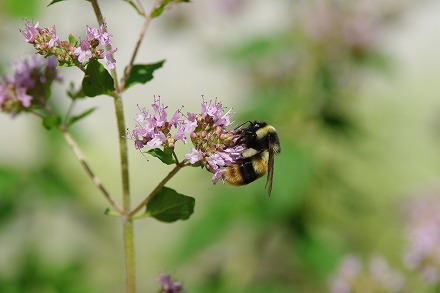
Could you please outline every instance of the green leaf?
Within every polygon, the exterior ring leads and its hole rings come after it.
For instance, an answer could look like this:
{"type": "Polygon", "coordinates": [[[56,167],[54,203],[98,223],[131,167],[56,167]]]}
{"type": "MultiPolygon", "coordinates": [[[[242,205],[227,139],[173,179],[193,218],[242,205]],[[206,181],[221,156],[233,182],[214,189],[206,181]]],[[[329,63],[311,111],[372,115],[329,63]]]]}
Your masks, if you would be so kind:
{"type": "Polygon", "coordinates": [[[132,6],[136,11],[139,15],[144,16],[145,16],[145,14],[141,12],[135,3],[131,0],[124,0],[122,1],[126,2],[132,6]]]}
{"type": "Polygon", "coordinates": [[[185,220],[190,217],[194,210],[195,203],[195,199],[191,197],[183,195],[178,193],[174,190],[166,187],[162,187],[158,194],[148,203],[146,209],[146,213],[160,221],[165,222],[173,222],[179,220],[185,220]]]}
{"type": "Polygon", "coordinates": [[[93,97],[104,94],[110,94],[114,89],[114,83],[113,79],[109,73],[102,64],[101,64],[96,60],[91,60],[87,66],[85,76],[82,82],[82,88],[85,95],[89,97],[93,97]]]}
{"type": "MultiPolygon", "coordinates": [[[[56,3],[64,1],[68,1],[66,0],[53,0],[52,2],[47,5],[47,7],[48,7],[56,3]]],[[[84,1],[90,2],[90,0],[86,0],[84,1]]]]}
{"type": "Polygon", "coordinates": [[[153,18],[155,18],[161,15],[166,7],[170,4],[173,3],[181,3],[185,2],[187,3],[191,1],[189,0],[163,0],[158,7],[154,9],[150,15],[153,18]]]}
{"type": "Polygon", "coordinates": [[[73,46],[76,46],[77,42],[76,38],[71,34],[69,34],[68,41],[69,39],[69,44],[73,46]]]}
{"type": "Polygon", "coordinates": [[[61,117],[59,116],[51,116],[49,117],[44,117],[42,121],[43,126],[48,130],[58,127],[61,123],[61,117]]]}
{"type": "Polygon", "coordinates": [[[158,61],[160,62],[149,64],[137,64],[133,65],[133,67],[126,81],[125,88],[127,88],[136,83],[139,83],[144,84],[149,81],[153,79],[153,74],[155,70],[160,68],[164,65],[165,60],[158,61]]]}
{"type": "Polygon", "coordinates": [[[175,162],[175,161],[172,155],[172,149],[168,148],[164,148],[166,149],[163,151],[159,148],[153,148],[155,149],[151,149],[145,152],[146,153],[161,160],[164,163],[168,165],[174,164],[175,162]]]}
{"type": "Polygon", "coordinates": [[[174,0],[163,0],[158,7],[151,12],[151,17],[154,18],[160,16],[164,10],[166,6],[170,4],[174,0]]]}
{"type": "Polygon", "coordinates": [[[82,119],[90,114],[97,109],[95,108],[91,108],[78,115],[74,116],[71,117],[67,123],[67,126],[69,126],[78,121],[82,119]]]}

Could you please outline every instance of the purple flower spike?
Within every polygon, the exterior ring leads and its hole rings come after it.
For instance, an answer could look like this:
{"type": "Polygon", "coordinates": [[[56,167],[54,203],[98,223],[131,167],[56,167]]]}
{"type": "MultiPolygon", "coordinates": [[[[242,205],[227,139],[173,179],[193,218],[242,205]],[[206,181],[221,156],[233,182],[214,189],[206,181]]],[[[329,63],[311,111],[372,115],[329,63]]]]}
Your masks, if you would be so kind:
{"type": "Polygon", "coordinates": [[[165,274],[161,274],[160,276],[155,279],[161,284],[161,289],[160,293],[178,293],[183,292],[184,289],[181,283],[179,282],[173,282],[170,276],[165,274]]]}
{"type": "Polygon", "coordinates": [[[54,80],[59,80],[56,69],[57,63],[55,56],[50,56],[46,59],[38,55],[33,55],[31,57],[17,61],[14,65],[14,73],[13,77],[6,77],[0,81],[0,110],[15,115],[20,112],[29,110],[29,108],[44,108],[46,102],[49,97],[46,94],[51,85],[54,80]]]}

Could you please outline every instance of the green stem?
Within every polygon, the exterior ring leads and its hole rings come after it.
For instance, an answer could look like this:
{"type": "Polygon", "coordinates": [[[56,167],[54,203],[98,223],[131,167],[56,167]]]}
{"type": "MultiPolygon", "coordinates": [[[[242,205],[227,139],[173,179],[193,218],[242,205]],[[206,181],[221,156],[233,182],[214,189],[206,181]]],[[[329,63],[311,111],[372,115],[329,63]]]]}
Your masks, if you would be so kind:
{"type": "MultiPolygon", "coordinates": [[[[118,137],[120,153],[121,174],[122,182],[123,211],[124,216],[122,217],[123,221],[124,252],[125,256],[126,284],[126,293],[135,293],[135,278],[134,245],[133,220],[128,214],[131,208],[130,197],[129,172],[127,142],[125,138],[125,122],[122,98],[118,93],[122,92],[120,87],[119,87],[116,69],[110,70],[115,84],[115,93],[113,94],[118,133],[118,137]]],[[[98,22],[101,26],[104,22],[104,18],[102,14],[97,0],[90,0],[98,22]]],[[[106,50],[111,50],[111,46],[107,46],[106,50]]]]}
{"type": "Polygon", "coordinates": [[[129,181],[129,173],[128,156],[127,141],[125,137],[125,131],[126,129],[122,99],[120,95],[114,95],[114,102],[117,121],[118,135],[120,150],[121,174],[122,182],[123,207],[125,216],[123,218],[123,226],[125,259],[126,275],[126,293],[135,293],[135,274],[134,251],[133,228],[133,221],[129,212],[131,208],[130,190],[129,181]]]}
{"type": "Polygon", "coordinates": [[[126,81],[132,70],[134,63],[135,59],[137,56],[140,46],[141,45],[152,19],[153,19],[151,15],[154,10],[160,5],[162,0],[156,0],[152,7],[151,12],[147,14],[146,15],[142,5],[139,6],[143,9],[141,11],[143,12],[145,16],[143,25],[142,26],[139,36],[137,40],[129,63],[125,70],[121,85],[120,90],[123,91],[125,87],[126,81]]]}

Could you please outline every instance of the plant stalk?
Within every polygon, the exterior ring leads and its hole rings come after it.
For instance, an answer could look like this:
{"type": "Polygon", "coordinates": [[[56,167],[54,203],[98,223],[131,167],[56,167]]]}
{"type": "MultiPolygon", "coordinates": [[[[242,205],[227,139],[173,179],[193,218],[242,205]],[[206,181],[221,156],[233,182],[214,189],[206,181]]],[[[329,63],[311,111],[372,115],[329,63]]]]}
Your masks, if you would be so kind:
{"type": "MultiPolygon", "coordinates": [[[[133,219],[128,215],[131,209],[130,194],[129,175],[128,152],[126,139],[124,138],[126,129],[125,124],[124,112],[122,98],[120,95],[121,89],[119,85],[115,69],[110,70],[114,81],[116,90],[113,94],[118,133],[118,137],[120,153],[121,174],[122,184],[123,227],[124,247],[125,260],[126,282],[126,293],[135,293],[135,270],[133,219]]],[[[97,0],[91,0],[91,3],[100,26],[104,23],[104,18],[102,14],[97,0]]],[[[105,49],[111,50],[111,46],[109,46],[105,49]]]]}
{"type": "Polygon", "coordinates": [[[134,250],[133,220],[129,214],[131,207],[130,189],[129,180],[129,171],[128,156],[127,141],[125,137],[125,126],[124,113],[122,99],[120,95],[114,95],[114,101],[117,123],[119,144],[120,148],[120,159],[121,167],[123,206],[124,213],[123,222],[124,249],[125,255],[126,279],[126,293],[135,293],[135,273],[134,250]]]}

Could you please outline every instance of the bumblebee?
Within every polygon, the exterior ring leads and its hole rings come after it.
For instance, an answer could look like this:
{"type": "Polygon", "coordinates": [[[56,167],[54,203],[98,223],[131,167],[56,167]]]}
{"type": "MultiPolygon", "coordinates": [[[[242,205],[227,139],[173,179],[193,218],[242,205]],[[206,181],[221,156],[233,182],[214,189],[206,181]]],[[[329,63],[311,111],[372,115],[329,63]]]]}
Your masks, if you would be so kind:
{"type": "Polygon", "coordinates": [[[228,183],[232,185],[239,186],[249,184],[267,173],[266,187],[268,192],[268,196],[271,196],[272,187],[274,160],[274,155],[278,155],[281,150],[278,135],[274,127],[265,122],[253,121],[255,122],[248,121],[249,125],[248,127],[237,130],[238,137],[237,144],[242,144],[245,148],[237,162],[226,167],[225,173],[223,175],[223,179],[228,183]]]}

